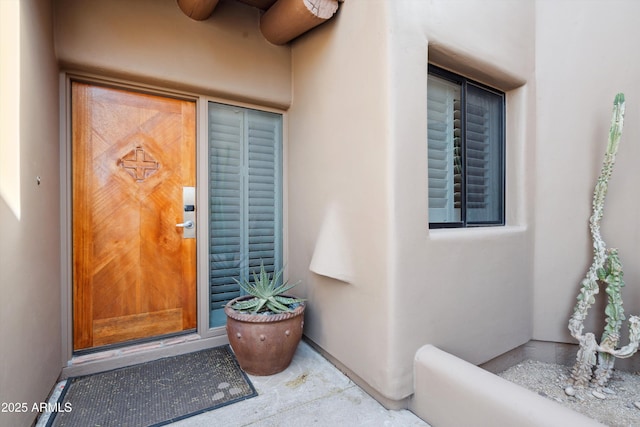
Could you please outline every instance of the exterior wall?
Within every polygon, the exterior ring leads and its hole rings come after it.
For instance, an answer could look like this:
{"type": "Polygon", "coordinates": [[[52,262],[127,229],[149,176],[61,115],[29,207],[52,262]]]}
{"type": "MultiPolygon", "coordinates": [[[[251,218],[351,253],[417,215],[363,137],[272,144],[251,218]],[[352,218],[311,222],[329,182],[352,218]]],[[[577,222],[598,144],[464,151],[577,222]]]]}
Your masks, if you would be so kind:
{"type": "Polygon", "coordinates": [[[391,186],[394,190],[389,203],[393,211],[389,227],[392,238],[391,272],[389,285],[393,303],[391,316],[393,360],[389,387],[397,397],[412,393],[412,362],[416,351],[423,343],[430,343],[471,363],[482,363],[529,340],[532,334],[531,319],[533,228],[533,154],[535,145],[534,6],[533,2],[471,1],[461,2],[437,1],[427,3],[420,1],[394,2],[391,42],[392,91],[391,116],[391,186]],[[507,95],[506,174],[506,226],[471,229],[428,230],[428,192],[426,142],[426,77],[428,60],[505,91],[507,95]]]}
{"type": "Polygon", "coordinates": [[[58,106],[58,73],[54,53],[51,2],[44,0],[18,0],[20,7],[20,46],[19,57],[10,58],[20,64],[19,83],[12,80],[11,85],[19,85],[19,97],[12,100],[12,105],[19,109],[19,122],[3,124],[19,126],[14,138],[3,140],[2,144],[18,145],[19,159],[19,174],[16,178],[2,183],[2,188],[11,187],[14,194],[20,194],[17,203],[10,207],[4,197],[0,194],[0,289],[2,293],[0,302],[0,402],[23,402],[29,405],[26,413],[0,413],[0,426],[30,426],[38,413],[31,412],[33,404],[45,401],[60,372],[61,361],[60,342],[61,337],[60,288],[60,236],[58,106]],[[40,186],[35,178],[40,177],[40,186]]]}
{"type": "MultiPolygon", "coordinates": [[[[636,196],[640,175],[636,160],[640,157],[640,84],[637,77],[640,73],[640,58],[633,54],[640,32],[634,18],[640,14],[640,4],[632,0],[582,2],[579,7],[571,0],[537,2],[537,37],[536,52],[538,91],[538,140],[537,161],[540,166],[537,174],[534,323],[534,339],[576,343],[567,330],[567,325],[579,291],[579,285],[592,261],[591,242],[588,226],[593,191],[605,151],[614,96],[618,92],[624,92],[626,97],[626,119],[616,165],[610,183],[601,234],[609,247],[617,247],[624,267],[624,278],[627,285],[622,291],[627,316],[640,313],[640,265],[637,261],[640,250],[640,230],[637,226],[640,206],[636,196]]],[[[587,329],[599,335],[602,331],[604,304],[596,304],[589,314],[587,329]]],[[[622,343],[627,343],[626,333],[622,343]]]]}
{"type": "MultiPolygon", "coordinates": [[[[603,232],[606,242],[618,248],[626,270],[625,306],[629,313],[640,313],[639,269],[632,262],[640,244],[636,220],[640,206],[629,194],[640,174],[634,164],[640,149],[631,143],[639,137],[640,86],[636,83],[640,62],[631,54],[639,34],[633,20],[640,10],[634,0],[587,2],[576,8],[573,0],[514,2],[498,0],[437,1],[409,0],[347,0],[335,18],[294,42],[292,48],[269,45],[259,33],[259,12],[239,3],[222,0],[210,20],[194,22],[181,13],[173,0],[53,1],[21,0],[20,93],[20,217],[0,196],[0,283],[3,293],[0,309],[0,402],[39,402],[45,398],[60,371],[60,208],[57,69],[53,43],[62,68],[133,80],[281,108],[290,106],[288,122],[289,277],[304,280],[301,290],[309,300],[306,335],[385,398],[399,401],[413,392],[412,363],[416,350],[429,343],[472,363],[482,363],[531,339],[571,342],[566,326],[581,280],[591,260],[587,225],[593,187],[600,167],[614,93],[624,91],[627,96],[627,122],[607,204],[603,232]],[[426,134],[426,74],[429,61],[507,91],[507,227],[467,230],[428,230],[426,134]]],[[[0,424],[29,425],[35,414],[0,414],[0,424]]]]}
{"type": "Polygon", "coordinates": [[[389,208],[388,119],[389,86],[386,22],[387,5],[385,1],[347,0],[335,18],[294,42],[292,52],[294,99],[289,112],[289,254],[288,265],[292,279],[302,279],[304,291],[309,301],[305,324],[305,334],[331,355],[378,391],[386,391],[387,371],[391,362],[389,276],[388,264],[390,251],[388,234],[389,208]],[[314,272],[309,269],[312,259],[314,272]]]}
{"type": "Polygon", "coordinates": [[[290,112],[290,265],[293,277],[304,277],[310,302],[307,335],[386,398],[399,401],[413,392],[412,362],[417,349],[428,342],[473,363],[482,363],[531,339],[531,318],[533,234],[532,221],[534,122],[534,2],[477,1],[449,2],[348,0],[334,22],[293,44],[294,99],[290,112]],[[428,230],[426,130],[426,80],[428,59],[507,91],[509,123],[507,133],[507,227],[433,231],[428,230]],[[346,266],[326,264],[320,275],[307,270],[317,253],[318,235],[324,238],[326,211],[337,211],[347,245],[335,242],[333,249],[349,255],[350,284],[327,278],[346,266]]]}
{"type": "Polygon", "coordinates": [[[56,52],[63,69],[88,71],[103,76],[127,78],[157,85],[163,88],[175,88],[242,101],[283,108],[289,106],[291,95],[290,48],[270,45],[259,31],[259,10],[233,1],[221,0],[210,18],[205,21],[194,21],[181,12],[175,0],[115,0],[111,1],[56,0],[55,5],[56,31],[56,52]]]}

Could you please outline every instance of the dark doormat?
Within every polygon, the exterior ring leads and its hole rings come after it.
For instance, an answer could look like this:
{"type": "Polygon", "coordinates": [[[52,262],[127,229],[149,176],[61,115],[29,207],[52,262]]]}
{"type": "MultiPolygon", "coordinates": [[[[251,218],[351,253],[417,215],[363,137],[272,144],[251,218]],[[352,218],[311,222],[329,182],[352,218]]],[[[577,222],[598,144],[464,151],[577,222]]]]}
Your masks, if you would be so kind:
{"type": "Polygon", "coordinates": [[[165,425],[182,419],[256,396],[255,388],[239,366],[230,348],[226,345],[193,353],[166,358],[142,364],[97,374],[69,379],[59,399],[58,412],[54,412],[46,427],[79,426],[124,427],[153,426],[165,425]]]}

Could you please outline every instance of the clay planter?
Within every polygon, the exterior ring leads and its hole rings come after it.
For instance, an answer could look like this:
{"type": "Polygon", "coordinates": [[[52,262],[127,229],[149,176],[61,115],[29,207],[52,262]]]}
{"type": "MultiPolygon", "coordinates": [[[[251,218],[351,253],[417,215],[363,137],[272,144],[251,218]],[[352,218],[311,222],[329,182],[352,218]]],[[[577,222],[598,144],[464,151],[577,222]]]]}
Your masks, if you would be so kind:
{"type": "Polygon", "coordinates": [[[227,333],[229,341],[241,368],[249,374],[260,376],[272,375],[282,371],[289,366],[301,338],[303,329],[305,304],[301,303],[293,312],[274,314],[248,314],[236,311],[230,307],[237,302],[252,298],[251,296],[242,296],[231,301],[225,306],[224,310],[227,317],[227,333]]]}

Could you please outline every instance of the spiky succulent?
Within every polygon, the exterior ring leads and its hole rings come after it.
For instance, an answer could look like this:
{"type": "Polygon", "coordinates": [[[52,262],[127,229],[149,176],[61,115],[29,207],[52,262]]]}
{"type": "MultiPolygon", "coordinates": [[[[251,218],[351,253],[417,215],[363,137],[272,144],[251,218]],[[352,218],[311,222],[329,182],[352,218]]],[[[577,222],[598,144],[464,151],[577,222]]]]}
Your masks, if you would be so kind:
{"type": "Polygon", "coordinates": [[[261,262],[259,275],[253,270],[253,282],[246,279],[239,281],[234,279],[245,292],[253,297],[253,298],[237,302],[232,305],[233,310],[254,314],[269,311],[275,313],[281,313],[293,311],[296,305],[304,301],[304,299],[294,298],[283,296],[284,293],[296,286],[299,282],[292,284],[285,282],[279,285],[279,281],[283,270],[275,271],[271,277],[261,262]]]}

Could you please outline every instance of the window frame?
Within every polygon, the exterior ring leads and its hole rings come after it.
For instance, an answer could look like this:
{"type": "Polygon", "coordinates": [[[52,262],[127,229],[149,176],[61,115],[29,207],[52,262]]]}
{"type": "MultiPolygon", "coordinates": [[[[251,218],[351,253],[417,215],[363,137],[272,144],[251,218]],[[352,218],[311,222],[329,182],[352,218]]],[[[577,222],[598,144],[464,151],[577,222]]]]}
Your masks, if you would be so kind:
{"type": "Polygon", "coordinates": [[[428,75],[436,77],[458,85],[460,89],[461,118],[460,122],[461,136],[462,180],[460,200],[460,221],[442,222],[433,222],[429,218],[428,229],[461,228],[470,228],[500,226],[506,226],[506,97],[506,93],[494,88],[431,64],[428,64],[428,75]],[[466,165],[467,155],[466,150],[467,136],[466,132],[467,100],[467,92],[470,85],[501,98],[500,107],[500,128],[498,132],[499,141],[498,166],[499,167],[497,184],[499,187],[498,202],[500,206],[499,211],[499,219],[495,221],[476,222],[468,220],[467,213],[467,185],[466,165]]]}

